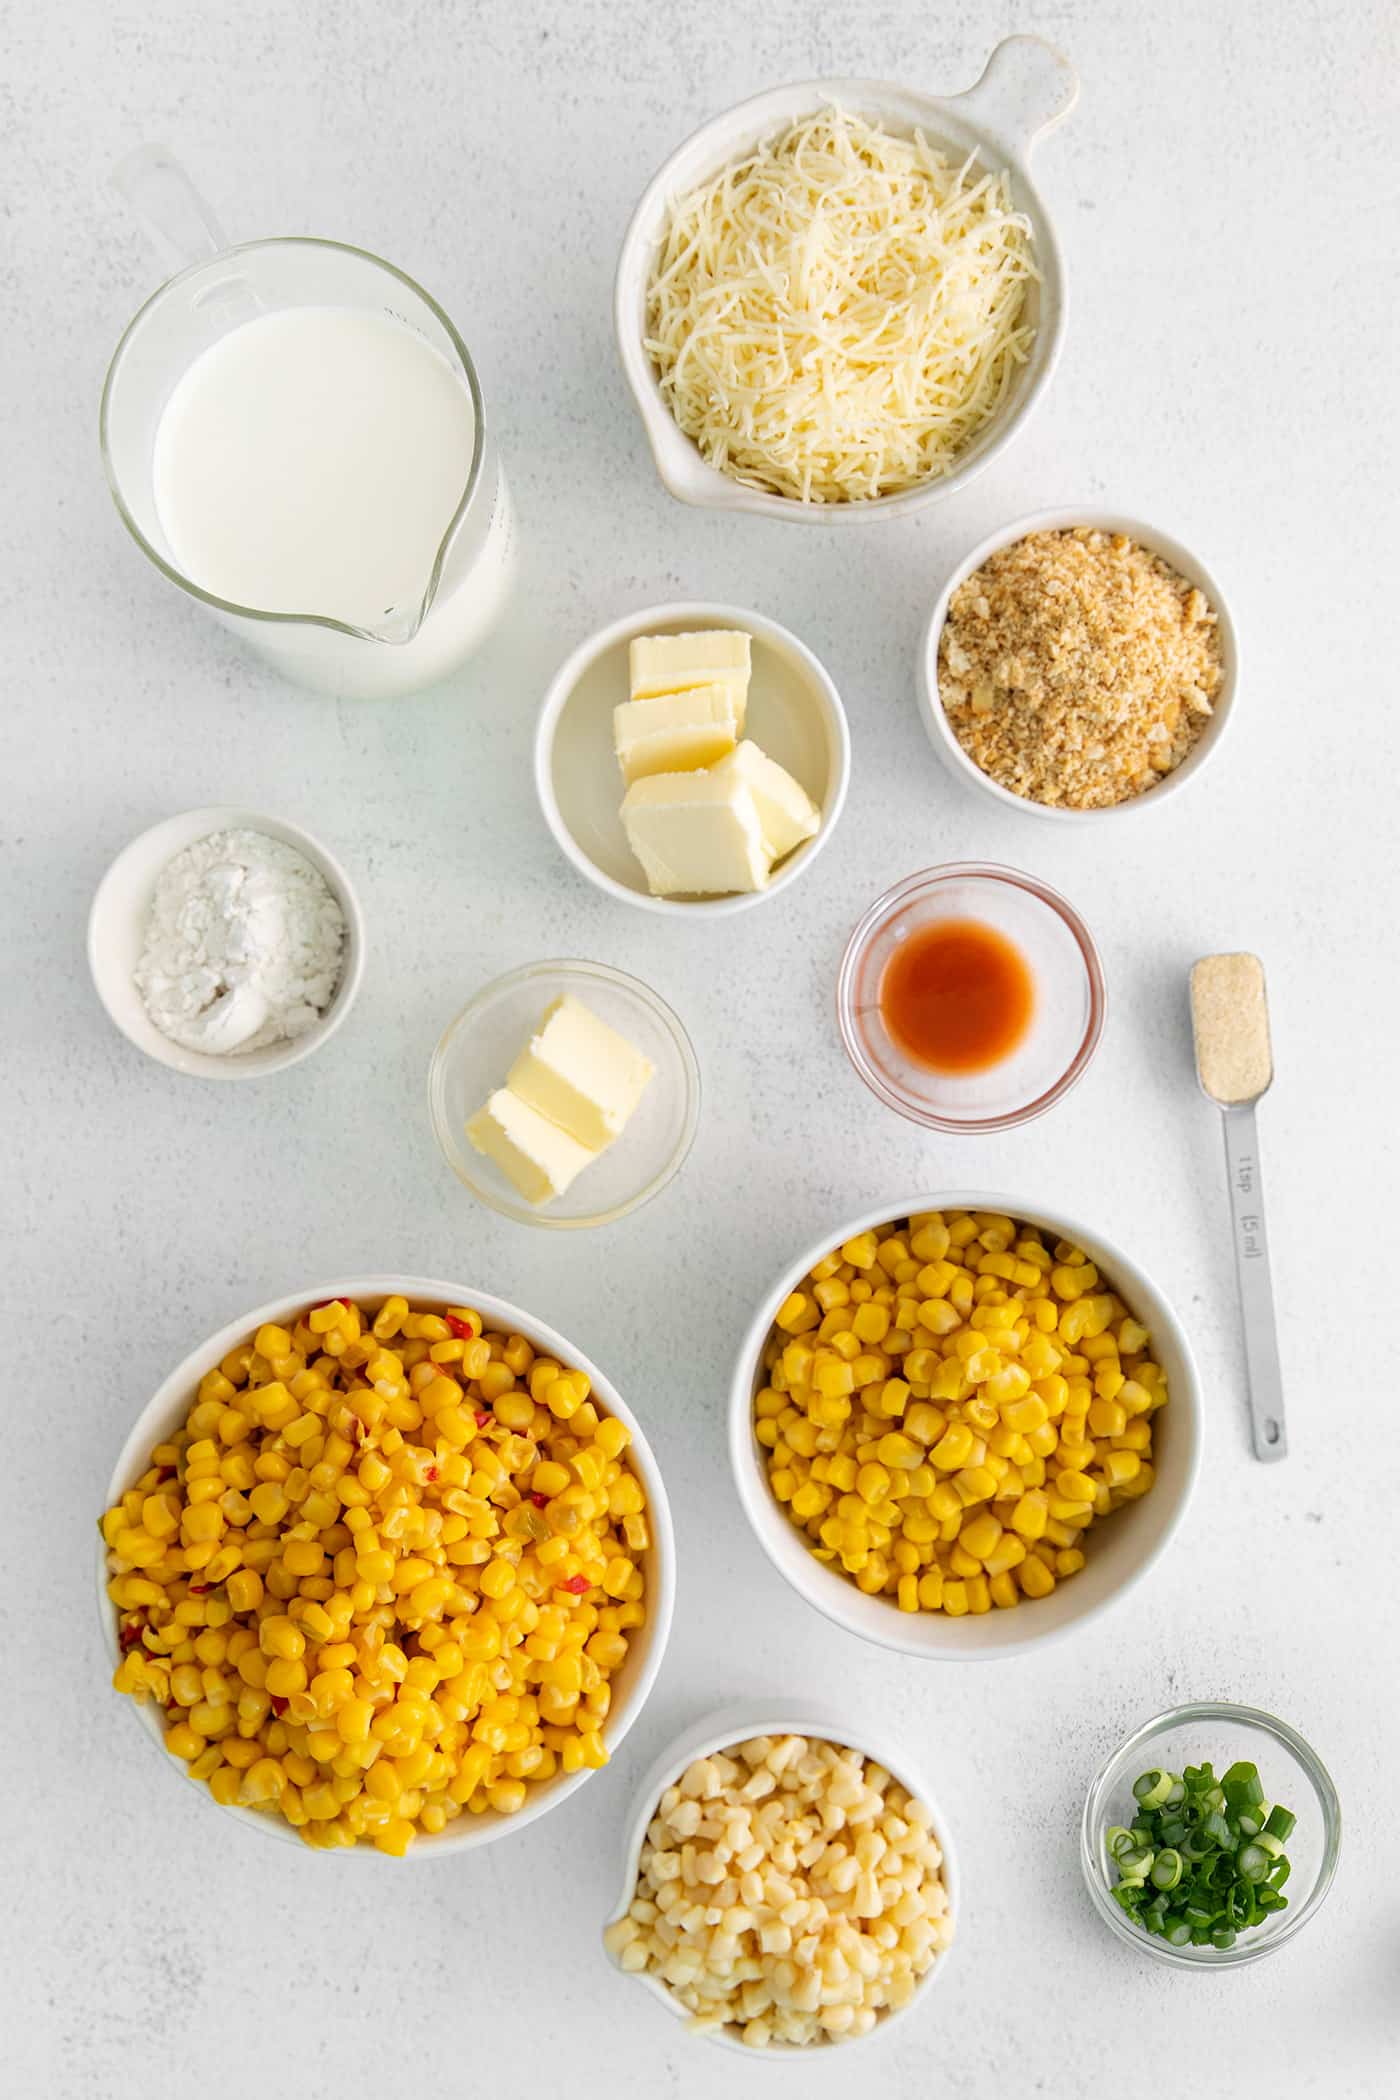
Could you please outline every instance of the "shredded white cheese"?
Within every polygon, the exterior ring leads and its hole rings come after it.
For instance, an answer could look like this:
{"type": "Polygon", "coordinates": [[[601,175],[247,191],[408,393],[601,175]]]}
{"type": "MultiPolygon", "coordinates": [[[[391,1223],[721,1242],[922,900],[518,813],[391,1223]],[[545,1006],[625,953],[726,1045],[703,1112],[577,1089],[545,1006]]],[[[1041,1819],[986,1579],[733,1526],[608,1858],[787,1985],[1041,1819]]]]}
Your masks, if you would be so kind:
{"type": "Polygon", "coordinates": [[[943,474],[1004,403],[1035,334],[1024,314],[1027,285],[1036,277],[1028,219],[1012,209],[1008,175],[949,160],[917,133],[905,139],[830,108],[808,118],[672,205],[648,295],[646,346],[675,419],[712,465],[745,484],[805,502],[842,503],[885,496],[943,474]]]}

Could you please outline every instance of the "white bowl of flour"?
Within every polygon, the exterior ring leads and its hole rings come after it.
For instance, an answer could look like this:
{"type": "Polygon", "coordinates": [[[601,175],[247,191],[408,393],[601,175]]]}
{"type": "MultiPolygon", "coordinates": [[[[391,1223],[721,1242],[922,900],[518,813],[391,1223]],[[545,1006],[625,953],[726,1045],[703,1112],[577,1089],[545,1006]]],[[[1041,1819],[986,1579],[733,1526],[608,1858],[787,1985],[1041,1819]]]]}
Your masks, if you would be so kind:
{"type": "Polygon", "coordinates": [[[113,861],[94,898],[88,925],[88,957],[97,992],[112,1021],[134,1045],[173,1070],[215,1080],[254,1079],[298,1062],[327,1041],[344,1019],[358,991],[364,960],[364,929],[359,905],[346,872],[325,847],[296,825],[243,809],[216,806],[175,815],[139,836],[113,861]]]}

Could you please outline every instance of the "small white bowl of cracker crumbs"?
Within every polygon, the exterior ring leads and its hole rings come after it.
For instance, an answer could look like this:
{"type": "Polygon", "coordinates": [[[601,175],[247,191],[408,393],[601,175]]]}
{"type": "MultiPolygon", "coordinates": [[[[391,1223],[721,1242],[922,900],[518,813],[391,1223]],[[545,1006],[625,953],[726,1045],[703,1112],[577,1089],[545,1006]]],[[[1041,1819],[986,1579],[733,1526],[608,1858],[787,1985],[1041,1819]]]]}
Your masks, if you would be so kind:
{"type": "Polygon", "coordinates": [[[934,606],[919,654],[919,701],[929,739],[951,772],[1005,806],[1062,822],[1083,822],[1158,806],[1197,777],[1225,733],[1239,682],[1237,634],[1218,581],[1193,552],[1143,520],[1086,509],[1041,511],[1004,526],[974,547],[950,576],[934,606]]]}

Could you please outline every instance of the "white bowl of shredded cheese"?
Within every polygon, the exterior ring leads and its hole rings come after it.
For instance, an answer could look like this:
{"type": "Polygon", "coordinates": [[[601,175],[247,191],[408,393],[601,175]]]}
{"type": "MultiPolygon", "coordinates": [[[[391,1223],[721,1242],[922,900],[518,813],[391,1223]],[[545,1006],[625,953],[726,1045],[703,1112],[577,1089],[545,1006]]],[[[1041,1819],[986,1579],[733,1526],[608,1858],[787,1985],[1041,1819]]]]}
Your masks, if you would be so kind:
{"type": "MultiPolygon", "coordinates": [[[[360,907],[346,870],[316,839],[292,823],[239,808],[211,807],[176,814],[138,836],[113,861],[92,899],[86,945],[94,986],[112,1022],[136,1047],[169,1068],[200,1079],[231,1080],[258,1078],[298,1062],[325,1043],[345,1019],[360,987],[366,941],[360,907]],[[155,935],[171,949],[170,971],[184,968],[186,945],[199,939],[222,899],[240,923],[218,929],[246,959],[237,984],[220,985],[216,1011],[191,1012],[182,1025],[168,976],[156,997],[150,973],[155,935]],[[204,867],[198,848],[216,840],[228,850],[214,857],[229,866],[204,867]],[[171,872],[189,874],[189,896],[169,895],[171,872]],[[259,941],[272,944],[266,956],[257,954],[259,941]]],[[[197,1004],[219,972],[213,967],[189,974],[190,998],[197,1004]]]]}
{"type": "Polygon", "coordinates": [[[996,48],[975,87],[946,99],[896,85],[848,78],[803,81],[755,96],[697,130],[649,184],[626,233],[615,280],[615,323],[623,365],[662,481],[674,496],[694,505],[835,525],[920,509],[960,488],[1004,447],[1048,384],[1060,349],[1066,307],[1058,242],[1027,165],[1034,142],[1073,108],[1079,84],[1066,59],[1037,37],[1011,36],[996,48]]]}

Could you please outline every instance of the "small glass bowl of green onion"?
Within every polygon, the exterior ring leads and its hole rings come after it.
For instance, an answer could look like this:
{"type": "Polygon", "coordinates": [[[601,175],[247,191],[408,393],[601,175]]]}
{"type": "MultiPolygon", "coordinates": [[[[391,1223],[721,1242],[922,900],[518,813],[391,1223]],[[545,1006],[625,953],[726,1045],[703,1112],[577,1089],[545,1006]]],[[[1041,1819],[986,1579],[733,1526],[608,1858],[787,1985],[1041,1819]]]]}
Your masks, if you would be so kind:
{"type": "Polygon", "coordinates": [[[1110,1757],[1090,1786],[1081,1828],[1081,1866],[1094,1906],[1117,1937],[1160,1961],[1183,1967],[1226,1967],[1261,1959],[1295,1935],[1319,1907],[1333,1880],[1340,1845],[1341,1809],[1329,1774],[1311,1747],[1286,1723],[1257,1709],[1202,1701],[1169,1710],[1140,1727],[1110,1757]]]}

